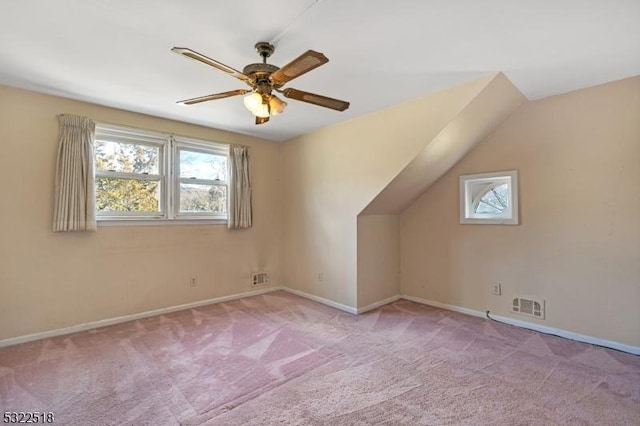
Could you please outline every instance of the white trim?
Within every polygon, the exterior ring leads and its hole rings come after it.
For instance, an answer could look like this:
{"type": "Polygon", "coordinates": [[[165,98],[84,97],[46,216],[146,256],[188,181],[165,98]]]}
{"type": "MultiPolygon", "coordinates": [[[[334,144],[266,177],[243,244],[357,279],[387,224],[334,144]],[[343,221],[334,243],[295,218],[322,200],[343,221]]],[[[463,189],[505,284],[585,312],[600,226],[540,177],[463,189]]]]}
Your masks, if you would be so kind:
{"type": "Polygon", "coordinates": [[[75,325],[68,327],[42,332],[0,340],[0,348],[4,347],[57,336],[69,334],[112,325],[140,319],[174,312],[239,299],[271,292],[284,289],[281,286],[273,287],[209,299],[180,305],[157,309],[149,311],[85,323],[75,325]]]}
{"type": "Polygon", "coordinates": [[[152,226],[195,225],[227,225],[228,219],[222,219],[205,218],[200,217],[189,218],[181,217],[180,219],[148,218],[140,219],[128,217],[127,220],[101,219],[98,217],[97,223],[99,227],[147,226],[152,226]]]}
{"type": "Polygon", "coordinates": [[[292,289],[287,287],[283,287],[282,290],[284,290],[295,295],[312,300],[319,303],[353,314],[358,314],[357,308],[346,305],[327,299],[311,294],[298,290],[292,289]]]}
{"type": "Polygon", "coordinates": [[[459,176],[459,206],[460,224],[486,224],[519,225],[518,198],[518,174],[517,170],[508,171],[465,175],[459,176]],[[501,214],[485,214],[475,213],[474,209],[477,203],[477,199],[483,195],[482,193],[474,194],[473,187],[483,183],[489,185],[487,189],[497,182],[508,185],[509,193],[509,202],[506,211],[501,214]]]}
{"type": "Polygon", "coordinates": [[[97,121],[95,121],[96,127],[96,139],[119,143],[132,143],[158,147],[166,144],[169,136],[169,134],[145,129],[134,128],[126,126],[110,124],[97,121]]]}
{"type": "Polygon", "coordinates": [[[364,313],[385,305],[392,303],[400,299],[401,299],[401,295],[396,295],[391,297],[390,297],[371,304],[364,307],[358,308],[357,311],[358,314],[364,313]]]}
{"type": "MultiPolygon", "coordinates": [[[[298,290],[280,286],[275,286],[266,288],[169,307],[76,325],[63,328],[0,340],[0,348],[42,339],[79,332],[167,313],[204,306],[282,290],[352,314],[360,314],[398,300],[403,299],[477,317],[486,318],[486,312],[479,311],[408,295],[396,295],[361,308],[356,308],[336,302],[298,290]]],[[[565,330],[502,316],[492,315],[495,320],[511,325],[550,334],[569,339],[610,348],[633,354],[640,355],[640,347],[625,344],[618,342],[602,339],[565,330]]]]}
{"type": "Polygon", "coordinates": [[[565,338],[582,342],[606,347],[638,355],[640,355],[640,347],[636,347],[618,342],[602,339],[565,330],[520,320],[496,315],[491,315],[492,318],[504,323],[532,330],[555,335],[565,338]]]}
{"type": "Polygon", "coordinates": [[[467,308],[460,307],[439,302],[408,295],[401,295],[400,298],[418,303],[432,306],[473,316],[487,318],[484,312],[479,311],[467,308]]]}
{"type": "Polygon", "coordinates": [[[202,153],[211,153],[222,156],[229,157],[229,152],[230,144],[203,139],[189,137],[175,134],[170,134],[179,149],[184,148],[190,151],[196,151],[202,153]]]}
{"type": "MultiPolygon", "coordinates": [[[[633,354],[640,355],[640,347],[624,344],[619,342],[602,339],[565,330],[502,316],[495,315],[491,315],[493,319],[511,325],[531,330],[554,335],[573,340],[614,349],[633,354]]],[[[473,316],[486,318],[486,312],[460,307],[426,299],[405,295],[401,295],[400,297],[407,300],[469,315],[473,316]]]]}

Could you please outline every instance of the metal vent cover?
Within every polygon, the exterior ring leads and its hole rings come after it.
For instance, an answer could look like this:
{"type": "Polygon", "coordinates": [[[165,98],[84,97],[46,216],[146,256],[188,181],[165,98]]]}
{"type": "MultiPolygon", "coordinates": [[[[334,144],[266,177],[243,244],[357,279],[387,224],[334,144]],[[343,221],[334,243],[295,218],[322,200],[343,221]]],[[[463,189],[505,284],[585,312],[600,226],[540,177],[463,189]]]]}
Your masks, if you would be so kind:
{"type": "Polygon", "coordinates": [[[252,273],[252,286],[260,286],[269,285],[269,273],[265,272],[255,272],[257,273],[252,273]]]}
{"type": "Polygon", "coordinates": [[[537,300],[530,298],[519,297],[514,299],[511,308],[512,312],[540,319],[545,319],[545,300],[537,300]]]}

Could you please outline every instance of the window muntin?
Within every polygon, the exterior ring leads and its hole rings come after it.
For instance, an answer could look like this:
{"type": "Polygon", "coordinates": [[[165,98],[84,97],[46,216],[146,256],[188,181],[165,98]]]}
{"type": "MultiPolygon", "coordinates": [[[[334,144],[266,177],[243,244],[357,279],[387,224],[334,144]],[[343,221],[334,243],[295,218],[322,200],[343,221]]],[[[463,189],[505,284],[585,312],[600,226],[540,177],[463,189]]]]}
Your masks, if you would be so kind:
{"type": "Polygon", "coordinates": [[[517,171],[511,171],[460,176],[459,188],[460,192],[460,224],[519,224],[518,211],[517,171]]]}
{"type": "Polygon", "coordinates": [[[98,220],[151,220],[202,219],[227,220],[228,146],[194,139],[107,125],[97,124],[96,129],[95,160],[96,199],[98,220]]]}
{"type": "Polygon", "coordinates": [[[478,214],[488,214],[501,215],[505,213],[509,206],[509,190],[507,182],[488,185],[487,189],[474,201],[474,212],[478,214]]]}

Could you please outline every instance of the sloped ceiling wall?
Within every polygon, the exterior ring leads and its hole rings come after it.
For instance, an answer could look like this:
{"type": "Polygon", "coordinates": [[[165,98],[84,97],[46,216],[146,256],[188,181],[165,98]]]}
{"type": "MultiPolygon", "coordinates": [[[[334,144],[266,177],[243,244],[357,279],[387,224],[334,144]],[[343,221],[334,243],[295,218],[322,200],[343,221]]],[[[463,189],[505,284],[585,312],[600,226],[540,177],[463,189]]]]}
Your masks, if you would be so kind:
{"type": "Polygon", "coordinates": [[[426,141],[425,145],[415,158],[390,182],[360,214],[399,214],[474,147],[521,105],[527,100],[503,73],[498,73],[481,92],[430,141],[426,141]]]}
{"type": "MultiPolygon", "coordinates": [[[[470,116],[459,122],[455,121],[485,90],[510,93],[503,76],[496,73],[447,90],[302,136],[286,142],[281,147],[281,170],[283,207],[282,269],[283,285],[353,307],[358,306],[357,251],[358,242],[357,217],[411,162],[451,124],[450,130],[437,140],[438,148],[462,135],[476,142],[464,128],[465,123],[473,123],[476,128],[486,132],[486,126],[479,125],[470,116]]],[[[480,107],[474,106],[464,114],[479,113],[486,119],[488,113],[480,107]]],[[[412,195],[403,199],[405,203],[425,189],[421,186],[411,191],[412,195]]],[[[513,99],[520,97],[510,94],[507,98],[514,105],[513,99]]],[[[478,106],[491,104],[483,99],[478,106]]],[[[379,221],[388,224],[394,221],[379,221]]],[[[388,231],[380,234],[390,235],[388,231]]]]}
{"type": "Polygon", "coordinates": [[[521,105],[527,100],[519,91],[502,73],[497,73],[479,93],[430,140],[425,140],[422,149],[417,154],[369,204],[358,217],[357,276],[357,304],[359,309],[367,309],[379,301],[387,299],[401,293],[400,248],[400,239],[397,214],[401,212],[471,150],[521,105]]]}

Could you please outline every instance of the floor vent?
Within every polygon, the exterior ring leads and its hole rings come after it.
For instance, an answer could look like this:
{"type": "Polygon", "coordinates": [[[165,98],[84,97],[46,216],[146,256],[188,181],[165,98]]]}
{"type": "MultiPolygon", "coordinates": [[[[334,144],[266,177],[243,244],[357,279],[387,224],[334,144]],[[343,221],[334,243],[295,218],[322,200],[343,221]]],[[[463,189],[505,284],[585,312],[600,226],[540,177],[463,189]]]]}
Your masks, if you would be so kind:
{"type": "Polygon", "coordinates": [[[258,273],[252,273],[252,286],[264,286],[269,284],[269,274],[265,272],[260,272],[258,273]]]}
{"type": "Polygon", "coordinates": [[[512,304],[511,311],[520,314],[529,316],[540,319],[545,319],[545,304],[544,300],[537,301],[537,300],[525,298],[514,298],[512,304]]]}

